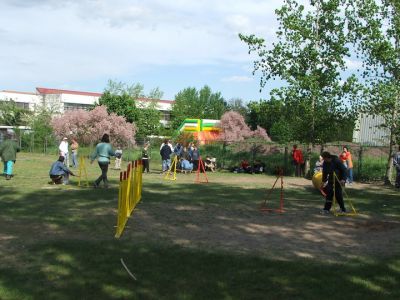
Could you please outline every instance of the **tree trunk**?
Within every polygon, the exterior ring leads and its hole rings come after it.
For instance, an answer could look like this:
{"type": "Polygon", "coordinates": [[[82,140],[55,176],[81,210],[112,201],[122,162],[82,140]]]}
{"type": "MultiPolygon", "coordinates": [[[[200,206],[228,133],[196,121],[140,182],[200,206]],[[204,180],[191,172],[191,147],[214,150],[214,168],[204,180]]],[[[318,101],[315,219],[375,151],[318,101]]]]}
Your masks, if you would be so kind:
{"type": "Polygon", "coordinates": [[[288,167],[288,159],[289,155],[288,146],[286,145],[284,149],[284,175],[288,175],[289,172],[288,167]]]}
{"type": "Polygon", "coordinates": [[[393,166],[393,147],[396,143],[395,133],[396,131],[397,106],[398,101],[399,103],[400,97],[398,96],[393,109],[392,116],[392,125],[390,129],[390,130],[389,153],[386,167],[386,171],[384,180],[384,184],[387,185],[391,185],[392,174],[393,166]]]}
{"type": "Polygon", "coordinates": [[[304,176],[309,179],[311,178],[311,174],[310,169],[311,171],[310,165],[312,152],[313,148],[313,145],[314,144],[310,143],[307,148],[306,153],[305,165],[304,172],[304,176]]]}

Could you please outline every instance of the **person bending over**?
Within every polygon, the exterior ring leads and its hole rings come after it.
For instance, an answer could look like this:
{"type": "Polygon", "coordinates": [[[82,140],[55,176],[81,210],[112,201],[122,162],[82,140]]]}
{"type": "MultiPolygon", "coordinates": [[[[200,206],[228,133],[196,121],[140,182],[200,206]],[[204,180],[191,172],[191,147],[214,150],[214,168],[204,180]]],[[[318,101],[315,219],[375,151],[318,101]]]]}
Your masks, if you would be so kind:
{"type": "Polygon", "coordinates": [[[321,156],[322,156],[324,162],[322,168],[322,180],[323,186],[326,192],[326,200],[324,208],[321,212],[323,214],[328,214],[332,206],[334,194],[340,207],[342,213],[346,212],[343,199],[342,188],[345,184],[347,178],[346,174],[347,172],[346,168],[338,157],[327,152],[323,152],[321,156]]]}
{"type": "Polygon", "coordinates": [[[52,164],[51,168],[49,172],[50,179],[53,180],[49,183],[56,184],[63,184],[65,185],[69,183],[69,175],[76,176],[64,165],[65,157],[63,156],[59,156],[58,160],[52,164]]]}

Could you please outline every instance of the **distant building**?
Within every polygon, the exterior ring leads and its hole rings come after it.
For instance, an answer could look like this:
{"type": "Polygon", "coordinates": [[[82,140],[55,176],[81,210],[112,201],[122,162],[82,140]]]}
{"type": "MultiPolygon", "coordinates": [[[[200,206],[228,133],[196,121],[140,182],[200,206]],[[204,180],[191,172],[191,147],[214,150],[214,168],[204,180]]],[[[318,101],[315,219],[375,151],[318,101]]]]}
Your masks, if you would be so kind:
{"type": "Polygon", "coordinates": [[[384,123],[384,118],[380,116],[372,115],[361,114],[359,118],[356,123],[355,129],[353,133],[353,142],[359,143],[363,145],[378,146],[385,146],[389,145],[390,137],[390,130],[382,126],[384,123]]]}
{"type": "MultiPolygon", "coordinates": [[[[0,92],[0,101],[7,101],[12,100],[19,106],[25,109],[33,110],[37,107],[45,107],[53,112],[62,113],[75,109],[88,109],[94,106],[94,104],[98,101],[102,94],[101,93],[78,91],[56,89],[37,87],[35,93],[4,90],[0,92]]],[[[174,101],[170,100],[164,100],[143,98],[139,98],[137,101],[138,106],[145,107],[152,101],[156,102],[156,107],[161,113],[161,117],[160,121],[164,126],[168,125],[170,118],[170,114],[174,101]]]]}

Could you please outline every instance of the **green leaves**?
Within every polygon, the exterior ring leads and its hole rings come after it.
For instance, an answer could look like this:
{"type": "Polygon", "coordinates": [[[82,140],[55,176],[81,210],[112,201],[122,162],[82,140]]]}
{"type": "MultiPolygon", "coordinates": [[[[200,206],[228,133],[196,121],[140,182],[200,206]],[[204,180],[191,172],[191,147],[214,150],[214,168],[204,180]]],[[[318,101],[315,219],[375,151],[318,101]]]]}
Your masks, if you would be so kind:
{"type": "MultiPolygon", "coordinates": [[[[283,141],[292,138],[304,143],[324,143],[338,137],[331,128],[340,127],[342,123],[352,121],[355,117],[355,111],[350,109],[347,102],[356,97],[358,93],[353,93],[354,78],[343,81],[340,76],[342,71],[346,70],[345,57],[350,55],[349,44],[345,29],[344,9],[339,0],[315,0],[310,2],[311,8],[306,11],[304,7],[293,0],[285,0],[283,6],[276,11],[279,27],[276,34],[278,41],[271,46],[267,45],[263,39],[258,38],[253,35],[247,36],[240,34],[240,39],[249,45],[249,53],[255,53],[258,58],[254,63],[254,72],[261,71],[260,87],[263,88],[270,79],[279,79],[285,82],[282,87],[270,93],[272,98],[283,103],[281,119],[274,120],[266,128],[271,129],[274,124],[278,123],[274,129],[276,137],[283,141]],[[278,128],[283,131],[281,135],[277,133],[278,128]],[[286,133],[291,130],[291,134],[286,133]]],[[[271,133],[273,140],[275,134],[271,133]]]]}
{"type": "Polygon", "coordinates": [[[201,90],[197,91],[196,88],[190,87],[179,92],[175,97],[175,102],[172,108],[172,120],[171,122],[172,128],[178,128],[185,118],[214,119],[219,120],[227,108],[227,104],[219,91],[214,94],[208,86],[204,86],[201,90]]]}

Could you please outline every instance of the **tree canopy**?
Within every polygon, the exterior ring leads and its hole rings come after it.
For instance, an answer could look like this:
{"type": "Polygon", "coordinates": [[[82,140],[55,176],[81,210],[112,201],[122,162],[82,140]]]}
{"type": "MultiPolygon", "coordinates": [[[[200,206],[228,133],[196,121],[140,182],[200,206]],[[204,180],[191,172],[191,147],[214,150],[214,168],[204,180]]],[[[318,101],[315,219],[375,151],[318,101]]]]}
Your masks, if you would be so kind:
{"type": "MultiPolygon", "coordinates": [[[[310,1],[310,8],[307,12],[304,7],[293,0],[285,0],[283,6],[276,11],[279,27],[276,33],[277,41],[270,50],[263,39],[251,35],[239,35],[242,40],[249,45],[249,53],[256,52],[259,58],[254,63],[254,72],[261,71],[260,87],[263,88],[268,80],[275,79],[282,79],[286,84],[271,92],[271,99],[278,101],[271,104],[270,109],[275,105],[281,105],[280,100],[284,103],[286,110],[290,112],[290,118],[292,122],[293,137],[301,142],[314,144],[330,141],[332,137],[332,128],[339,127],[343,121],[355,117],[355,113],[345,100],[352,100],[355,79],[353,75],[343,80],[343,72],[346,68],[345,57],[350,55],[345,29],[345,21],[339,0],[317,1],[310,1]]],[[[283,125],[278,116],[275,116],[266,123],[268,131],[277,122],[283,125]]]]}
{"type": "Polygon", "coordinates": [[[178,128],[185,118],[214,119],[219,120],[226,110],[227,104],[222,96],[220,92],[213,93],[210,87],[205,86],[198,91],[193,87],[186,88],[178,93],[175,97],[175,102],[173,105],[171,115],[171,124],[172,128],[178,128]]]}

